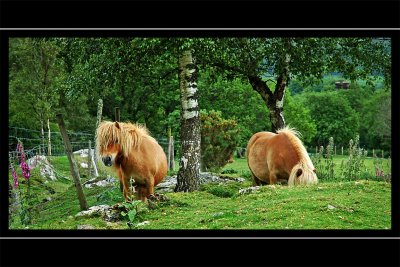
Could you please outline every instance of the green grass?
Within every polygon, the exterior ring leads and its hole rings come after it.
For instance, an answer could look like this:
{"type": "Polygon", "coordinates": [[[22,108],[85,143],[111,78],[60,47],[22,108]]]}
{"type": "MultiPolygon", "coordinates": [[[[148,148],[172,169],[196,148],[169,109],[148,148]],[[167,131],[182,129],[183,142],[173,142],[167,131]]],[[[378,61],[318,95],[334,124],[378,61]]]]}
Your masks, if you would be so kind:
{"type": "Polygon", "coordinates": [[[171,204],[155,210],[151,210],[145,214],[142,219],[150,222],[144,229],[385,229],[390,228],[390,185],[383,182],[363,181],[359,183],[350,182],[335,184],[328,184],[305,187],[290,188],[286,186],[263,186],[260,192],[229,198],[216,196],[208,192],[203,191],[192,193],[173,193],[166,195],[171,198],[171,204]],[[335,207],[329,210],[328,205],[335,207]]]}
{"type": "MultiPolygon", "coordinates": [[[[236,177],[251,178],[251,174],[247,164],[247,159],[235,159],[234,163],[228,164],[223,168],[221,172],[228,170],[229,171],[233,170],[237,173],[231,174],[225,174],[229,176],[236,177]]],[[[335,177],[336,176],[341,174],[341,167],[342,161],[345,163],[349,157],[338,155],[333,157],[335,177]]],[[[365,162],[366,172],[372,176],[375,174],[375,169],[374,164],[372,158],[366,158],[365,162]]],[[[391,160],[383,159],[383,165],[382,163],[383,170],[385,174],[391,173],[391,160]]],[[[362,177],[363,179],[367,179],[369,177],[362,177]]],[[[322,179],[320,182],[324,182],[322,179]]],[[[318,169],[317,172],[318,174],[318,169]]]]}
{"type": "MultiPolygon", "coordinates": [[[[383,181],[365,180],[337,182],[333,181],[328,182],[322,181],[318,185],[309,186],[289,187],[284,185],[264,186],[258,191],[250,194],[239,195],[239,189],[251,186],[250,173],[248,169],[246,159],[235,159],[235,162],[224,167],[221,171],[228,170],[226,176],[247,178],[243,183],[233,182],[226,184],[210,184],[202,185],[200,191],[189,193],[165,193],[169,201],[156,203],[155,207],[150,209],[142,205],[133,225],[135,229],[276,229],[280,230],[291,229],[391,229],[391,184],[383,181]],[[149,221],[147,225],[135,226],[142,221],[149,221]]],[[[97,229],[129,229],[126,218],[117,222],[109,223],[98,217],[77,219],[74,217],[80,210],[75,188],[72,184],[72,180],[60,179],[54,182],[44,182],[35,169],[31,176],[32,193],[38,199],[34,204],[31,211],[32,221],[28,229],[77,229],[77,225],[88,224],[97,229]],[[51,196],[51,201],[44,202],[40,201],[47,196],[51,196]],[[52,194],[48,193],[53,190],[52,194]]],[[[89,206],[104,204],[112,205],[123,202],[122,194],[119,190],[119,186],[116,182],[112,187],[83,189],[89,206]]],[[[66,157],[55,157],[51,159],[58,172],[69,175],[69,166],[66,157]]],[[[9,229],[25,229],[16,214],[9,229]]],[[[26,183],[21,183],[19,190],[23,196],[26,191],[26,183]]],[[[372,159],[367,159],[368,165],[372,166],[372,159]]],[[[342,157],[337,157],[334,162],[340,162],[342,157]]]]}

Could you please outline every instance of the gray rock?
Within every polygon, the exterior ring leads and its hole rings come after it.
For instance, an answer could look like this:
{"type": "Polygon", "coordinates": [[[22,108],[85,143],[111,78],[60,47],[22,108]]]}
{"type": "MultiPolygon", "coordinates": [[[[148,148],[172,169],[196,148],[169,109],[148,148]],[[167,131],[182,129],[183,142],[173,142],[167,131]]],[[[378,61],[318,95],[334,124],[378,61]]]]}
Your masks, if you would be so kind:
{"type": "Polygon", "coordinates": [[[81,165],[80,166],[83,168],[88,168],[88,164],[83,162],[79,164],[81,165]]]}
{"type": "Polygon", "coordinates": [[[39,155],[37,155],[27,160],[27,164],[28,164],[30,169],[35,169],[33,168],[39,167],[41,176],[44,178],[52,180],[57,180],[56,176],[55,175],[53,166],[51,165],[45,156],[39,155]]]}
{"type": "Polygon", "coordinates": [[[80,149],[82,150],[74,151],[73,154],[78,154],[82,157],[88,157],[88,149],[80,149]]]}
{"type": "Polygon", "coordinates": [[[259,186],[252,186],[254,187],[250,187],[244,188],[239,190],[239,195],[241,195],[253,193],[257,191],[262,187],[259,186]]]}
{"type": "MultiPolygon", "coordinates": [[[[219,176],[215,174],[207,172],[201,172],[200,175],[199,183],[202,184],[214,182],[215,183],[220,183],[220,184],[232,182],[244,182],[245,180],[246,179],[240,177],[238,178],[232,178],[224,176],[219,176]]],[[[165,177],[162,183],[161,183],[156,186],[156,190],[159,192],[173,192],[174,189],[177,183],[177,175],[173,175],[175,176],[169,176],[165,177]]]]}
{"type": "Polygon", "coordinates": [[[99,177],[91,179],[86,182],[85,182],[84,186],[87,188],[90,188],[98,186],[103,187],[109,186],[113,186],[116,181],[117,183],[117,179],[113,177],[108,176],[106,179],[99,180],[101,179],[97,178],[99,177]]]}
{"type": "Polygon", "coordinates": [[[136,226],[138,227],[150,224],[150,222],[148,221],[144,221],[142,222],[137,224],[136,226]]]}
{"type": "Polygon", "coordinates": [[[97,206],[93,206],[88,209],[89,210],[82,211],[75,215],[75,218],[79,218],[84,217],[84,218],[101,217],[105,220],[111,222],[119,220],[120,214],[117,210],[114,210],[111,206],[107,205],[99,205],[97,206]]]}
{"type": "Polygon", "coordinates": [[[78,225],[77,228],[79,230],[84,230],[95,229],[95,227],[91,225],[87,224],[88,225],[78,225]]]}

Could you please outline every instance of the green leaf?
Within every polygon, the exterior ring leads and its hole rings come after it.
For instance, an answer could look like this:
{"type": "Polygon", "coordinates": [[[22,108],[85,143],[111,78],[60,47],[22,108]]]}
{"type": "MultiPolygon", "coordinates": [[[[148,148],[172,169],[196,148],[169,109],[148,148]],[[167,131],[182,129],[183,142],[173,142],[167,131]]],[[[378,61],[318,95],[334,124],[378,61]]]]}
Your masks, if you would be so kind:
{"type": "Polygon", "coordinates": [[[131,222],[135,219],[136,214],[136,210],[130,210],[128,213],[128,217],[131,222]]]}

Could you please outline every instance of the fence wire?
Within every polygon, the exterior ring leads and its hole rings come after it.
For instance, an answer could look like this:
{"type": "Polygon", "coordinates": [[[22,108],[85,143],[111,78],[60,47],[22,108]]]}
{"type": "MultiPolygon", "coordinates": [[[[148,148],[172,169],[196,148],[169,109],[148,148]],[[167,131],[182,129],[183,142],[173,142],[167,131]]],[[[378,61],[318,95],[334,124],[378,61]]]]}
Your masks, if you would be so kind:
{"type": "MultiPolygon", "coordinates": [[[[51,165],[52,157],[66,156],[67,155],[60,132],[50,132],[50,145],[49,147],[48,131],[42,135],[41,131],[16,127],[9,127],[9,165],[13,165],[15,170],[20,173],[19,165],[21,164],[21,153],[16,150],[17,145],[19,141],[23,142],[25,162],[39,166],[39,174],[41,168],[51,168],[58,182],[63,182],[59,179],[64,179],[64,186],[62,190],[59,188],[56,192],[52,186],[53,181],[44,179],[39,183],[35,178],[35,182],[31,180],[29,189],[30,194],[27,193],[28,188],[27,181],[20,177],[18,178],[19,184],[17,189],[13,188],[13,178],[10,170],[9,175],[9,224],[18,225],[18,221],[22,222],[27,214],[30,214],[31,220],[27,225],[42,223],[54,218],[62,218],[66,216],[73,216],[80,211],[79,206],[79,202],[77,198],[71,199],[71,194],[69,191],[74,185],[69,171],[59,170],[55,167],[51,165]],[[39,164],[33,162],[40,156],[44,156],[49,160],[49,164],[42,160],[39,164]],[[76,202],[76,207],[65,208],[65,201],[72,201],[76,202]],[[60,210],[66,210],[61,215],[60,210]]],[[[91,150],[94,150],[94,134],[82,132],[68,132],[68,134],[77,164],[81,154],[78,151],[87,153],[89,146],[89,140],[92,144],[91,150]]],[[[156,139],[167,155],[168,152],[168,138],[164,137],[156,138],[156,139]]],[[[87,174],[83,176],[80,172],[82,185],[93,176],[87,174]]],[[[99,175],[106,176],[107,174],[98,169],[99,175]]],[[[89,194],[87,198],[98,197],[89,194]]]]}

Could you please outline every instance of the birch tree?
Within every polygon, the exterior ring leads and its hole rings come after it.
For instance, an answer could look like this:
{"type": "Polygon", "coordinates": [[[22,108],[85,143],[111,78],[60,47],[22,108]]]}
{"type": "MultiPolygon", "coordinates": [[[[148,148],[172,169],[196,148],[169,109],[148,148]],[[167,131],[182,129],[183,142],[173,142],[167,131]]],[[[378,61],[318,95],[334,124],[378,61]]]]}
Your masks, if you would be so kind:
{"type": "Polygon", "coordinates": [[[198,72],[194,58],[191,51],[187,50],[183,51],[179,59],[180,98],[181,104],[181,157],[179,162],[180,166],[177,177],[177,184],[175,188],[175,192],[181,191],[188,192],[197,190],[199,186],[200,166],[200,144],[201,140],[200,133],[200,118],[198,100],[198,93],[197,82],[198,72]]]}

